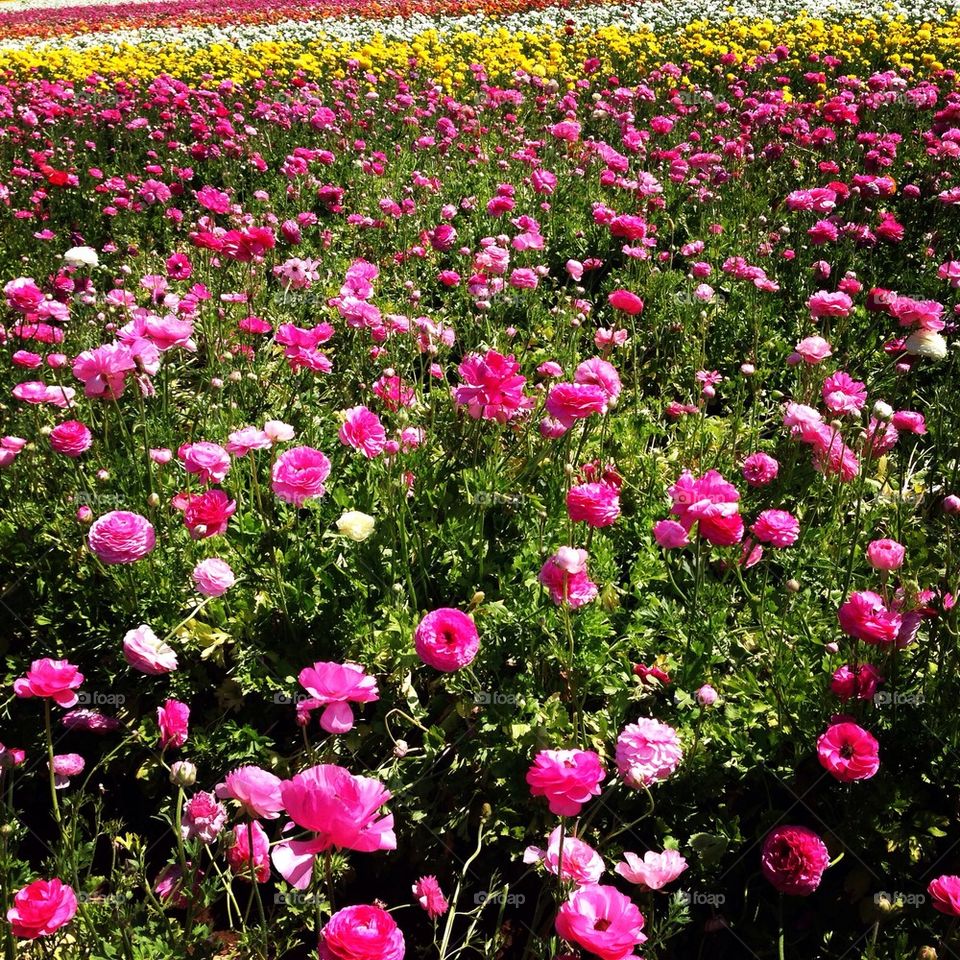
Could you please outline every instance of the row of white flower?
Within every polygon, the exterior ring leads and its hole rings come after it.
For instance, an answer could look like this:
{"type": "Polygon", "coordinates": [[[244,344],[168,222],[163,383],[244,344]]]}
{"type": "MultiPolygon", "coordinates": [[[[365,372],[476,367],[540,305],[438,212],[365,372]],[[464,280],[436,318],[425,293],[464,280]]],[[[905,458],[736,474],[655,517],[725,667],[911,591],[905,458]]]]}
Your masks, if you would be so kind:
{"type": "MultiPolygon", "coordinates": [[[[321,39],[354,43],[372,40],[378,35],[389,41],[409,41],[431,30],[447,37],[462,32],[485,32],[502,29],[510,34],[561,28],[571,19],[582,29],[616,26],[629,30],[648,28],[660,33],[670,32],[697,20],[716,22],[735,17],[763,18],[776,22],[800,15],[832,20],[853,16],[902,16],[912,20],[935,20],[960,11],[960,0],[895,0],[879,3],[868,0],[749,0],[731,3],[720,0],[645,0],[639,3],[584,6],[578,9],[551,7],[498,17],[481,14],[433,17],[422,15],[377,20],[354,17],[327,18],[304,21],[287,20],[274,24],[226,26],[171,27],[105,31],[44,40],[21,38],[0,41],[0,49],[88,48],[101,46],[175,44],[189,51],[217,44],[246,48],[259,42],[302,42],[321,39]]],[[[170,4],[172,15],[177,5],[170,4]]]]}

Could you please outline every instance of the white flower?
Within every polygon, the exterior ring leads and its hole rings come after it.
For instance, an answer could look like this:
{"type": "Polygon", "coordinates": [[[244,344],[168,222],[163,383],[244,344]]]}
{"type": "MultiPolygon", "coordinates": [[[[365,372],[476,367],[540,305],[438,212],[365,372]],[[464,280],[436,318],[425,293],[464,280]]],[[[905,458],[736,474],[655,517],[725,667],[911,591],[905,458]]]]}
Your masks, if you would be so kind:
{"type": "Polygon", "coordinates": [[[67,265],[78,267],[82,266],[89,267],[97,267],[99,263],[98,253],[93,248],[86,246],[77,246],[69,249],[63,255],[63,260],[67,265]]]}
{"type": "Polygon", "coordinates": [[[927,330],[921,329],[911,334],[906,340],[905,349],[908,354],[934,360],[943,360],[947,354],[947,342],[939,333],[927,330]]]}
{"type": "Polygon", "coordinates": [[[337,527],[340,533],[353,540],[359,542],[365,540],[371,535],[375,527],[375,518],[359,511],[347,511],[337,520],[337,527]]]}

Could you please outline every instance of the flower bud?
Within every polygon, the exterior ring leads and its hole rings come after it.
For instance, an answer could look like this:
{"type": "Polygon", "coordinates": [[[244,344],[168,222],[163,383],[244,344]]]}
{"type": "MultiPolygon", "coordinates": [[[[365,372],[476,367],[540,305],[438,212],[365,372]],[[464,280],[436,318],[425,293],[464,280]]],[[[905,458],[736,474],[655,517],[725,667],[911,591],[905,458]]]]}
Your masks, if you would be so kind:
{"type": "Polygon", "coordinates": [[[197,773],[197,768],[192,762],[186,761],[176,761],[171,765],[170,772],[170,782],[176,786],[187,787],[194,785],[196,781],[197,773]]]}

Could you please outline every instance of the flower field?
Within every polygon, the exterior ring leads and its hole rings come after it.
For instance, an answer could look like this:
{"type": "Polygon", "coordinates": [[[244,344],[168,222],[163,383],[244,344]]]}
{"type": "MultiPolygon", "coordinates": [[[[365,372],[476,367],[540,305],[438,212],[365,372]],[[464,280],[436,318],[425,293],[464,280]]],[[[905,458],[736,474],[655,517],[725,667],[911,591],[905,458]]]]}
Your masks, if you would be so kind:
{"type": "Polygon", "coordinates": [[[960,3],[550,2],[546,0],[155,0],[5,0],[0,6],[0,640],[5,660],[0,716],[0,944],[3,960],[304,960],[625,960],[904,960],[960,957],[960,296],[960,3]]]}

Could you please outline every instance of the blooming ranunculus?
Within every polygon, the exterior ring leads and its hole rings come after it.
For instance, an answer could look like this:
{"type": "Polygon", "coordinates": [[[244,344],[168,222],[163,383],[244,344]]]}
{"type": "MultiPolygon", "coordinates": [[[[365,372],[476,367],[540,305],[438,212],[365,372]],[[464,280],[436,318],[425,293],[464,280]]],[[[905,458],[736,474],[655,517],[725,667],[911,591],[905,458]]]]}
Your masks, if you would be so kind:
{"type": "Polygon", "coordinates": [[[778,475],[779,464],[776,459],[763,452],[755,452],[744,460],[742,471],[744,478],[750,486],[759,487],[769,484],[778,475]]]}
{"type": "Polygon", "coordinates": [[[416,652],[423,662],[443,672],[453,672],[471,663],[479,650],[479,636],[473,620],[461,611],[451,608],[439,608],[425,615],[415,630],[414,641],[416,652]]]}
{"type": "Polygon", "coordinates": [[[587,551],[563,547],[546,560],[538,576],[539,582],[549,590],[553,602],[559,606],[565,604],[574,609],[592,601],[598,594],[597,585],[590,580],[587,570],[587,551]],[[570,562],[570,557],[576,557],[575,562],[570,562]]]}
{"type": "Polygon", "coordinates": [[[852,722],[832,723],[817,741],[817,751],[821,765],[838,780],[845,782],[868,779],[874,776],[880,767],[878,741],[866,730],[852,722]]]}
{"type": "Polygon", "coordinates": [[[374,517],[359,511],[345,511],[336,522],[337,529],[343,535],[356,542],[361,542],[369,537],[375,528],[376,522],[374,517]]]}
{"type": "Polygon", "coordinates": [[[688,546],[690,541],[686,531],[682,524],[673,520],[661,520],[654,523],[653,528],[653,535],[658,545],[666,549],[676,549],[688,546]]]}
{"type": "Polygon", "coordinates": [[[852,592],[847,601],[839,608],[838,617],[841,629],[850,636],[871,644],[886,644],[896,641],[903,621],[901,614],[887,608],[881,596],[870,591],[852,592]]]}
{"type": "Polygon", "coordinates": [[[344,421],[339,430],[339,438],[341,443],[360,451],[366,458],[373,459],[383,452],[386,444],[386,432],[377,414],[362,405],[348,409],[344,415],[344,421]]]}
{"type": "Polygon", "coordinates": [[[6,916],[11,925],[14,938],[31,940],[50,935],[69,922],[77,914],[78,904],[73,888],[56,878],[51,880],[38,879],[17,891],[13,899],[13,906],[7,910],[6,916]]]}
{"type": "Polygon", "coordinates": [[[940,912],[955,917],[960,916],[960,876],[952,875],[943,875],[932,880],[928,886],[927,891],[931,898],[932,906],[940,912]]]}
{"type": "Polygon", "coordinates": [[[635,316],[641,314],[644,308],[644,301],[638,296],[630,291],[621,288],[616,290],[609,294],[608,301],[613,308],[624,312],[631,316],[635,316]]]}
{"type": "Polygon", "coordinates": [[[236,824],[229,836],[229,842],[226,853],[226,859],[234,875],[248,881],[254,876],[257,883],[264,883],[269,879],[270,873],[269,844],[268,836],[258,821],[254,820],[247,823],[236,824]]]}
{"type": "Polygon", "coordinates": [[[342,734],[353,728],[354,716],[350,703],[368,703],[379,699],[376,679],[366,673],[362,666],[351,663],[318,662],[300,672],[298,680],[316,704],[325,707],[320,719],[320,726],[329,733],[342,734]]]}
{"type": "Polygon", "coordinates": [[[319,960],[403,960],[405,953],[405,944],[402,932],[390,914],[378,905],[358,905],[344,908],[333,914],[320,933],[319,960]]]}
{"type": "Polygon", "coordinates": [[[163,706],[157,709],[157,719],[160,730],[160,741],[161,749],[183,746],[188,736],[188,728],[190,709],[185,703],[172,699],[167,699],[163,706]]]}
{"type": "Polygon", "coordinates": [[[547,798],[550,811],[559,816],[577,816],[585,803],[601,793],[599,785],[606,775],[598,755],[592,751],[560,749],[540,751],[535,757],[533,764],[527,773],[526,780],[533,796],[543,796],[547,798]]]}
{"type": "Polygon", "coordinates": [[[866,552],[868,561],[874,569],[885,571],[891,571],[899,569],[903,564],[905,556],[905,547],[895,540],[889,539],[879,539],[871,542],[868,546],[866,552]]]}
{"type": "Polygon", "coordinates": [[[147,624],[128,631],[123,640],[123,654],[129,665],[140,672],[151,675],[160,675],[176,670],[178,665],[176,654],[172,648],[158,637],[147,624]]]}
{"type": "Polygon", "coordinates": [[[64,422],[53,428],[49,435],[49,441],[52,448],[57,452],[73,458],[79,457],[91,447],[93,440],[92,432],[80,421],[70,420],[64,422]]]}
{"type": "Polygon", "coordinates": [[[304,445],[287,450],[278,457],[272,469],[272,488],[280,499],[300,507],[309,499],[321,497],[327,492],[324,483],[330,472],[330,460],[319,450],[304,445]]]}
{"type": "Polygon", "coordinates": [[[420,878],[411,889],[418,903],[427,913],[428,917],[433,919],[446,913],[449,908],[448,902],[444,896],[435,876],[429,875],[420,878]]]}
{"type": "Polygon", "coordinates": [[[222,483],[230,469],[231,463],[230,456],[226,449],[217,444],[206,441],[183,444],[178,451],[178,458],[182,461],[187,472],[198,476],[202,483],[222,483]]]}
{"type": "Polygon", "coordinates": [[[208,597],[218,597],[223,595],[236,581],[233,571],[227,562],[218,558],[209,558],[197,564],[192,573],[192,579],[199,593],[208,597]]]}
{"type": "Polygon", "coordinates": [[[682,750],[678,734],[671,726],[650,718],[639,718],[637,722],[626,726],[618,738],[616,746],[616,761],[618,769],[625,782],[636,788],[646,787],[671,775],[675,770],[682,758],[682,750]]]}
{"type": "Polygon", "coordinates": [[[220,489],[212,489],[188,499],[184,514],[184,523],[192,539],[197,540],[219,535],[225,533],[231,516],[236,512],[236,501],[232,500],[220,489]]]}
{"type": "Polygon", "coordinates": [[[750,529],[756,538],[763,543],[770,543],[773,547],[784,548],[796,543],[799,533],[799,523],[793,515],[786,511],[773,509],[763,511],[750,529]]]}
{"type": "Polygon", "coordinates": [[[862,663],[855,668],[848,664],[843,665],[834,672],[831,682],[831,691],[844,703],[852,698],[867,700],[873,699],[878,686],[884,679],[879,672],[872,664],[862,663]]]}
{"type": "Polygon", "coordinates": [[[684,471],[668,491],[673,503],[670,511],[689,534],[695,524],[701,537],[713,545],[726,546],[741,542],[745,525],[739,513],[739,492],[715,470],[710,470],[697,479],[688,471],[684,471]]]}
{"type": "Polygon", "coordinates": [[[85,767],[85,761],[82,755],[71,753],[55,755],[53,759],[54,779],[56,789],[63,789],[69,785],[70,778],[81,774],[85,767]]]}
{"type": "Polygon", "coordinates": [[[817,834],[805,827],[788,825],[779,827],[770,832],[765,839],[761,854],[762,873],[778,892],[795,896],[806,896],[816,890],[829,863],[829,854],[826,846],[817,834]]]}
{"type": "Polygon", "coordinates": [[[205,845],[214,842],[225,824],[228,816],[227,808],[210,792],[198,791],[184,804],[181,823],[181,834],[184,840],[199,838],[205,845]]]}
{"type": "Polygon", "coordinates": [[[605,414],[608,408],[608,393],[595,383],[572,383],[560,382],[551,387],[546,400],[547,413],[569,429],[576,420],[586,418],[594,414],[605,414]]]}
{"type": "Polygon", "coordinates": [[[75,690],[80,687],[84,679],[77,667],[64,660],[53,660],[49,658],[32,661],[31,667],[25,677],[18,679],[14,682],[14,693],[21,698],[39,697],[52,699],[60,706],[66,708],[74,706],[79,700],[75,690]]]}
{"type": "Polygon", "coordinates": [[[625,895],[615,888],[598,884],[592,884],[577,888],[559,909],[555,923],[557,934],[564,940],[578,945],[601,960],[623,960],[635,956],[634,949],[647,939],[643,933],[644,919],[636,905],[625,895]]]}
{"type": "Polygon", "coordinates": [[[217,785],[215,792],[220,800],[233,799],[239,803],[247,815],[253,818],[275,819],[283,808],[280,790],[281,781],[279,777],[257,766],[250,765],[237,768],[229,773],[223,783],[217,785]]]}
{"type": "Polygon", "coordinates": [[[619,498],[619,491],[616,486],[602,482],[595,482],[575,486],[570,489],[566,498],[568,513],[572,521],[577,522],[582,521],[593,527],[604,527],[613,524],[620,515],[619,498]]]}
{"type": "Polygon", "coordinates": [[[615,872],[631,883],[637,884],[647,890],[658,890],[674,880],[688,867],[687,860],[675,850],[667,849],[659,853],[649,851],[645,853],[642,859],[634,853],[623,851],[624,861],[616,865],[615,872]]]}
{"type": "Polygon", "coordinates": [[[147,555],[154,549],[156,538],[153,526],[146,518],[136,513],[125,511],[111,511],[95,520],[88,531],[88,544],[92,552],[105,564],[123,564],[132,563],[147,555]]]}
{"type": "Polygon", "coordinates": [[[520,367],[513,355],[506,356],[489,349],[485,355],[468,354],[457,368],[463,384],[454,390],[454,400],[458,407],[465,407],[472,418],[494,420],[503,424],[520,415],[532,405],[524,395],[525,377],[519,373],[520,367]]]}
{"type": "Polygon", "coordinates": [[[598,882],[605,871],[605,865],[602,856],[588,844],[574,836],[566,834],[562,836],[562,850],[561,846],[562,827],[558,826],[550,833],[546,850],[531,846],[526,849],[523,859],[525,863],[542,862],[547,871],[555,875],[561,870],[563,879],[570,880],[578,886],[598,882]]]}

